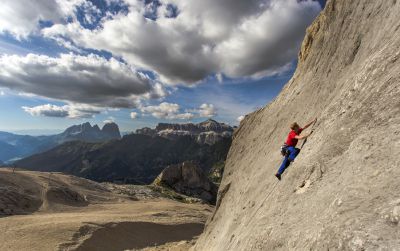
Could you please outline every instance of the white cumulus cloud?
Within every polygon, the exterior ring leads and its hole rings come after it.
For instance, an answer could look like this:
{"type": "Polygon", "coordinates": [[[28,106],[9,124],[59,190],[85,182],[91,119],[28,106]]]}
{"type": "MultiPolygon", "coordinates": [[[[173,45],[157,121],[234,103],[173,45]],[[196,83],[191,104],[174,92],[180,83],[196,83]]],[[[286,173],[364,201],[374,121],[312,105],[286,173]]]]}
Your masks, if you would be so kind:
{"type": "Polygon", "coordinates": [[[239,122],[240,122],[246,117],[242,115],[238,117],[237,120],[239,122]]]}
{"type": "Polygon", "coordinates": [[[28,0],[2,0],[0,11],[0,33],[8,32],[19,39],[24,38],[31,34],[39,31],[40,21],[62,22],[65,18],[75,16],[75,10],[77,6],[90,3],[83,0],[34,0],[36,1],[28,0]]]}
{"type": "Polygon", "coordinates": [[[186,119],[191,119],[195,116],[193,114],[188,112],[182,113],[180,113],[180,106],[177,104],[165,102],[163,102],[156,106],[145,106],[141,108],[141,112],[144,113],[148,113],[152,115],[154,117],[160,119],[167,119],[172,120],[177,119],[188,120],[186,119]]]}
{"type": "MultiPolygon", "coordinates": [[[[119,4],[127,5],[127,11],[116,13],[109,10],[104,12],[91,1],[85,0],[3,0],[0,9],[0,34],[8,33],[19,39],[29,39],[29,35],[42,36],[46,39],[51,39],[74,53],[52,56],[29,54],[24,56],[0,54],[0,88],[6,88],[21,93],[62,101],[69,105],[63,106],[45,105],[33,107],[24,107],[25,111],[35,116],[76,117],[92,116],[106,108],[138,108],[143,114],[150,114],[157,118],[187,120],[200,117],[214,117],[217,112],[213,104],[204,104],[197,108],[183,109],[177,104],[164,102],[154,106],[141,106],[141,100],[158,99],[169,95],[173,85],[179,84],[194,85],[214,75],[220,83],[226,78],[257,78],[280,73],[288,69],[296,56],[306,28],[322,9],[316,0],[160,0],[156,2],[133,0],[105,0],[105,6],[119,4]],[[106,50],[112,54],[110,60],[95,54],[82,54],[92,51],[106,50]],[[90,30],[87,26],[98,25],[90,30]]],[[[220,113],[223,107],[216,102],[207,100],[218,106],[220,113]]],[[[237,112],[234,117],[245,113],[237,112]]]]}
{"type": "Polygon", "coordinates": [[[43,55],[29,54],[25,56],[11,55],[4,55],[0,56],[0,86],[8,88],[19,92],[32,94],[58,100],[66,101],[75,103],[106,107],[123,108],[136,107],[140,99],[152,97],[159,97],[165,94],[162,87],[144,74],[137,71],[129,65],[120,62],[113,58],[108,60],[102,57],[91,54],[87,56],[82,56],[74,54],[62,54],[58,57],[51,57],[43,55]]]}
{"type": "Polygon", "coordinates": [[[70,118],[74,119],[81,118],[91,118],[95,115],[101,113],[105,109],[97,107],[94,107],[82,104],[76,104],[60,106],[50,104],[41,105],[32,107],[23,106],[22,109],[26,112],[33,116],[59,117],[60,118],[70,118]]]}
{"type": "Polygon", "coordinates": [[[48,104],[44,104],[46,105],[42,105],[33,107],[28,107],[24,106],[22,107],[24,111],[32,115],[33,116],[39,116],[58,117],[67,117],[69,113],[66,107],[64,107],[48,104]]]}
{"type": "Polygon", "coordinates": [[[67,38],[82,47],[106,50],[124,58],[128,62],[133,65],[156,72],[162,81],[170,83],[182,83],[193,84],[212,74],[223,74],[229,77],[260,77],[277,73],[285,69],[295,59],[306,28],[316,16],[321,8],[318,2],[309,0],[251,0],[247,1],[239,0],[160,0],[160,6],[155,10],[156,20],[150,20],[144,16],[150,7],[141,1],[126,1],[130,6],[128,14],[124,15],[119,14],[110,19],[105,19],[97,30],[89,30],[84,28],[78,23],[60,24],[43,29],[44,36],[55,39],[67,38]],[[171,3],[177,8],[179,14],[172,18],[167,13],[171,3]]]}
{"type": "Polygon", "coordinates": [[[136,112],[131,112],[130,115],[131,120],[132,119],[136,119],[138,117],[138,113],[136,112]]]}
{"type": "Polygon", "coordinates": [[[180,105],[173,103],[163,102],[158,105],[150,106],[144,106],[140,108],[141,112],[145,114],[150,114],[154,117],[161,119],[165,119],[174,120],[178,119],[183,120],[189,120],[195,118],[207,117],[211,117],[216,116],[216,110],[212,104],[202,104],[199,108],[193,109],[187,109],[182,113],[180,105]]]}
{"type": "Polygon", "coordinates": [[[104,124],[113,123],[115,122],[115,118],[111,116],[109,117],[105,120],[103,122],[104,124]]]}
{"type": "Polygon", "coordinates": [[[216,110],[214,106],[215,105],[209,104],[202,104],[198,110],[199,116],[202,117],[211,117],[216,116],[216,110]]]}

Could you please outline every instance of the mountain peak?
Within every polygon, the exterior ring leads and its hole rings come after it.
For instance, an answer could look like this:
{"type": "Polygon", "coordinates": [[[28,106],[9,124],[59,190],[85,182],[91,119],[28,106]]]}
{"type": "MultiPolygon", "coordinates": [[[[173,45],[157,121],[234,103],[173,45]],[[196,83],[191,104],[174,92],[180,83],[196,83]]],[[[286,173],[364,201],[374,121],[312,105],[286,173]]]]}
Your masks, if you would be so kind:
{"type": "Polygon", "coordinates": [[[141,129],[136,130],[136,134],[140,134],[147,135],[152,137],[157,135],[165,138],[172,139],[176,139],[182,136],[188,136],[195,137],[198,143],[203,144],[213,144],[219,141],[224,138],[231,137],[233,131],[232,127],[224,123],[220,123],[212,119],[208,119],[204,121],[197,124],[189,123],[174,124],[164,123],[159,123],[154,130],[146,127],[141,129]]]}
{"type": "Polygon", "coordinates": [[[111,138],[119,138],[121,137],[118,125],[116,123],[112,122],[107,122],[103,127],[101,131],[106,134],[111,138]]]}
{"type": "Polygon", "coordinates": [[[96,124],[91,128],[97,131],[100,131],[100,129],[98,125],[96,124]]]}
{"type": "Polygon", "coordinates": [[[210,118],[206,120],[200,123],[200,124],[203,123],[215,123],[219,124],[221,123],[211,118],[210,118]]]}
{"type": "Polygon", "coordinates": [[[89,121],[79,125],[74,125],[66,129],[60,136],[60,141],[62,142],[74,140],[80,140],[84,141],[95,142],[107,140],[112,139],[117,139],[121,138],[119,130],[118,125],[114,123],[109,123],[105,124],[101,130],[97,124],[92,126],[89,121]]]}
{"type": "Polygon", "coordinates": [[[210,124],[224,124],[222,123],[221,123],[213,119],[210,118],[204,121],[199,123],[199,125],[210,124]]]}

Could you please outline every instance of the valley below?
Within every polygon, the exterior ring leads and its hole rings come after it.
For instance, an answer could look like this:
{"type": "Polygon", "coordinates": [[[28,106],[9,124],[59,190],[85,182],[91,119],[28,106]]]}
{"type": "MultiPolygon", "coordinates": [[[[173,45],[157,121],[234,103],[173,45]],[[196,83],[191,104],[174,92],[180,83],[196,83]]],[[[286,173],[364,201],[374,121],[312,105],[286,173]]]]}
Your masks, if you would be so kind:
{"type": "Polygon", "coordinates": [[[131,185],[119,185],[107,183],[99,183],[65,174],[19,170],[14,170],[10,168],[1,168],[0,173],[1,194],[0,201],[0,226],[3,232],[0,236],[0,250],[98,250],[188,250],[194,243],[197,236],[201,234],[207,218],[214,208],[204,203],[184,203],[169,199],[147,186],[131,185]]]}

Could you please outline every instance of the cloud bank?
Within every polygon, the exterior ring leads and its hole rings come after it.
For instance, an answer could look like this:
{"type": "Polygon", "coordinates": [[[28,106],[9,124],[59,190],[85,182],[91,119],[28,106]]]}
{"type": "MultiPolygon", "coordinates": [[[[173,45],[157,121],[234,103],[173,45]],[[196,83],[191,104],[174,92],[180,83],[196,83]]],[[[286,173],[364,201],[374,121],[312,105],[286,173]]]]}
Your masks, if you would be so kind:
{"type": "Polygon", "coordinates": [[[154,106],[146,106],[139,108],[143,114],[149,114],[156,118],[160,119],[177,120],[189,120],[195,118],[213,117],[217,115],[216,110],[212,104],[203,104],[197,109],[187,109],[182,113],[181,108],[178,104],[173,103],[163,102],[161,104],[154,106]]]}
{"type": "Polygon", "coordinates": [[[102,57],[91,54],[87,56],[83,56],[72,54],[62,54],[57,58],[41,55],[29,54],[25,56],[9,55],[0,56],[0,86],[21,92],[29,93],[53,99],[83,104],[88,104],[101,107],[122,107],[129,108],[136,107],[140,99],[153,97],[154,98],[160,97],[164,95],[163,88],[144,74],[137,71],[128,65],[120,62],[112,58],[108,60],[102,57]]]}
{"type": "Polygon", "coordinates": [[[19,39],[25,38],[32,33],[37,33],[40,29],[40,23],[46,21],[57,22],[61,22],[68,17],[75,16],[76,7],[85,5],[88,10],[92,6],[91,2],[83,0],[56,0],[52,1],[44,0],[37,0],[33,1],[29,0],[2,0],[0,11],[0,33],[8,32],[10,33],[19,39]]]}
{"type": "MultiPolygon", "coordinates": [[[[35,116],[70,117],[68,118],[90,117],[107,108],[138,108],[142,113],[165,119],[190,119],[198,117],[211,117],[216,115],[216,110],[212,104],[204,104],[194,109],[183,109],[178,104],[163,102],[157,105],[143,106],[142,101],[162,98],[170,94],[171,86],[187,85],[192,86],[207,80],[210,76],[214,76],[221,82],[226,78],[259,78],[276,74],[286,71],[295,59],[306,28],[321,10],[319,2],[311,0],[154,0],[101,0],[95,1],[81,0],[27,1],[3,0],[0,12],[0,34],[9,34],[20,40],[27,40],[35,36],[53,41],[71,53],[64,53],[57,56],[30,54],[23,56],[0,54],[0,88],[7,88],[17,92],[35,95],[65,102],[66,106],[45,105],[22,108],[27,112],[35,116]]],[[[139,116],[135,111],[130,114],[133,120],[139,116]]]]}
{"type": "Polygon", "coordinates": [[[131,112],[130,115],[131,120],[132,119],[136,119],[138,117],[138,113],[136,112],[131,112]]]}
{"type": "Polygon", "coordinates": [[[26,112],[33,116],[57,117],[58,118],[70,118],[74,119],[81,118],[91,118],[95,115],[100,113],[106,109],[86,105],[78,104],[59,106],[51,104],[45,104],[41,105],[32,107],[23,106],[22,109],[26,112]]]}
{"type": "Polygon", "coordinates": [[[83,28],[78,22],[56,25],[43,29],[43,36],[55,39],[61,39],[66,37],[82,47],[108,51],[123,58],[129,63],[137,67],[153,71],[160,77],[161,81],[172,84],[180,83],[192,84],[202,80],[212,74],[221,73],[229,77],[260,77],[277,73],[281,71],[296,58],[300,43],[304,36],[305,29],[320,11],[320,3],[309,0],[300,1],[292,0],[223,0],[219,1],[207,0],[162,0],[153,13],[154,19],[146,18],[146,3],[139,1],[127,1],[130,7],[127,15],[117,15],[110,19],[104,20],[98,29],[92,30],[83,28]],[[178,15],[171,18],[167,8],[172,5],[177,9],[178,15]]]}

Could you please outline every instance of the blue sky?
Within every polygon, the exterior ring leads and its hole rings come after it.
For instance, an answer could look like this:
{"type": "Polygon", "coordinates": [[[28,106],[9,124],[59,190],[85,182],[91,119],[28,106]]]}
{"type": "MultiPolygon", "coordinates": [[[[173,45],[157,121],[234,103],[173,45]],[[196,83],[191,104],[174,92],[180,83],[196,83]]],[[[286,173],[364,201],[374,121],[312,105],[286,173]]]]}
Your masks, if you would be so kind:
{"type": "Polygon", "coordinates": [[[0,18],[0,130],[33,134],[52,133],[60,131],[71,125],[88,121],[101,125],[108,121],[116,121],[123,132],[146,126],[153,127],[159,122],[179,123],[198,122],[209,118],[235,125],[239,117],[267,104],[276,96],[293,74],[296,64],[297,53],[306,29],[324,5],[324,1],[268,0],[252,0],[245,3],[239,0],[217,2],[209,0],[200,1],[166,0],[151,1],[127,0],[83,0],[23,2],[6,0],[0,18]]]}

